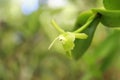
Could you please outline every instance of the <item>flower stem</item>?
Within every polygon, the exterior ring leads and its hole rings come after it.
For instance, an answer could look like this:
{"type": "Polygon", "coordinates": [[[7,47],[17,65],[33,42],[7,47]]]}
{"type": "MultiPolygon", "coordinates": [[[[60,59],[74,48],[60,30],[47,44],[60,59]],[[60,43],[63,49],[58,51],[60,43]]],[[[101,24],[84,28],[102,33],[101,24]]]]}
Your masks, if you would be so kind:
{"type": "Polygon", "coordinates": [[[73,32],[78,33],[82,31],[87,28],[96,17],[97,13],[94,14],[90,17],[88,19],[86,23],[81,27],[75,31],[73,32]]]}

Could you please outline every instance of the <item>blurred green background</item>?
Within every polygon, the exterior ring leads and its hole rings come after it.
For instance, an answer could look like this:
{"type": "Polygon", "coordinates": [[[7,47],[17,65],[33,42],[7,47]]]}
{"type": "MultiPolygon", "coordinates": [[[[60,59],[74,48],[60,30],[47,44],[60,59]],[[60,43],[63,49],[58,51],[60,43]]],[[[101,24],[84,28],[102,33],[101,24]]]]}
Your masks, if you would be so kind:
{"type": "Polygon", "coordinates": [[[65,30],[69,30],[73,29],[77,16],[82,12],[86,10],[88,10],[92,8],[98,8],[102,7],[102,0],[0,0],[0,80],[120,80],[120,45],[119,36],[118,34],[114,34],[114,30],[106,27],[101,24],[98,26],[92,43],[90,47],[86,53],[82,56],[82,58],[77,61],[66,56],[64,51],[60,43],[58,42],[57,41],[51,49],[52,50],[48,50],[48,47],[52,41],[58,34],[58,32],[52,27],[50,22],[53,17],[61,27],[65,30]]]}

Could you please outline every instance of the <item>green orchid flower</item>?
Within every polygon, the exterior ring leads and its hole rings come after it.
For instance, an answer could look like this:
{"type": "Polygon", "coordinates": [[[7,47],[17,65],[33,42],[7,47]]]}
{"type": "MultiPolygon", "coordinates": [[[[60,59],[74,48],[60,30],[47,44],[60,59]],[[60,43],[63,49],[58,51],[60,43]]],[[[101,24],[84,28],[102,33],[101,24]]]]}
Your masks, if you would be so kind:
{"type": "Polygon", "coordinates": [[[84,33],[82,33],[80,32],[87,28],[90,23],[92,22],[95,17],[95,15],[94,15],[88,19],[87,23],[78,29],[72,32],[66,32],[58,26],[56,22],[53,20],[51,22],[53,26],[60,34],[58,37],[56,37],[50,45],[48,49],[50,49],[52,47],[56,40],[59,40],[62,44],[65,51],[69,56],[71,56],[71,52],[74,48],[75,44],[74,43],[75,39],[87,39],[88,35],[84,33]]]}
{"type": "Polygon", "coordinates": [[[58,26],[56,22],[53,20],[52,19],[52,24],[55,29],[59,32],[60,32],[60,34],[57,38],[56,37],[50,45],[48,49],[50,49],[52,47],[56,40],[58,40],[62,43],[63,47],[66,52],[66,54],[67,52],[70,57],[71,53],[71,49],[72,51],[75,45],[74,44],[75,38],[82,39],[87,39],[88,35],[87,37],[87,34],[83,33],[77,33],[81,31],[79,30],[80,31],[70,32],[66,32],[58,26]]]}

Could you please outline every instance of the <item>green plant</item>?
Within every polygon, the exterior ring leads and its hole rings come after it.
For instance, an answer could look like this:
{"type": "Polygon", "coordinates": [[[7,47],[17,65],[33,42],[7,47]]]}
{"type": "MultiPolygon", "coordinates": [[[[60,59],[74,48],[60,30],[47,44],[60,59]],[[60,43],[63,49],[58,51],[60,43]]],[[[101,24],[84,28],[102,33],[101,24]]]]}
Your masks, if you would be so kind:
{"type": "MultiPolygon", "coordinates": [[[[56,38],[50,46],[50,48],[53,44],[55,40],[59,38],[60,41],[62,41],[63,46],[66,52],[70,54],[68,55],[72,55],[74,59],[79,59],[85,52],[89,47],[92,41],[93,37],[95,31],[97,26],[99,23],[100,22],[104,25],[108,27],[119,27],[120,25],[120,10],[119,3],[120,1],[118,0],[103,0],[103,2],[105,9],[92,9],[89,11],[84,12],[79,15],[76,22],[74,29],[76,31],[70,32],[66,32],[58,27],[57,24],[56,25],[54,21],[52,21],[53,26],[62,34],[56,38]],[[88,38],[87,36],[88,34],[88,38]]],[[[118,35],[120,31],[118,31],[117,33],[118,35]]]]}
{"type": "MultiPolygon", "coordinates": [[[[120,62],[119,64],[120,58],[120,33],[118,29],[114,29],[113,23],[116,25],[115,21],[112,23],[107,20],[113,19],[113,18],[119,22],[119,18],[114,15],[110,14],[110,19],[106,18],[105,23],[103,16],[108,17],[108,10],[113,12],[118,10],[107,9],[107,15],[105,9],[94,9],[80,13],[82,9],[87,9],[94,6],[94,7],[99,6],[99,0],[68,0],[68,4],[61,8],[50,8],[49,6],[41,5],[39,9],[28,15],[24,15],[20,12],[21,10],[18,1],[8,0],[0,0],[0,56],[0,80],[56,80],[120,80],[119,73],[120,75],[120,62]],[[49,27],[50,23],[51,16],[54,16],[56,20],[62,28],[64,28],[63,33],[60,32],[55,43],[58,41],[62,44],[64,49],[65,49],[69,56],[64,55],[60,45],[55,44],[53,48],[48,51],[49,40],[54,39],[57,33],[54,28],[49,27]],[[92,22],[87,26],[80,32],[75,33],[76,30],[81,30],[83,26],[87,23],[89,18],[95,14],[96,15],[92,22]],[[78,17],[74,26],[74,21],[77,15],[78,17]],[[97,24],[101,22],[107,27],[97,24]],[[84,33],[86,39],[81,39],[84,33]],[[80,60],[75,61],[71,57],[80,60]],[[79,38],[75,37],[77,33],[79,38]],[[6,4],[2,3],[6,1],[6,4]],[[62,41],[60,40],[62,36],[62,41]],[[94,40],[93,38],[94,35],[94,40]]],[[[54,20],[53,19],[52,24],[53,24],[54,20]]],[[[32,0],[28,1],[31,2],[32,0]]],[[[43,1],[49,1],[45,0],[43,1]]]]}

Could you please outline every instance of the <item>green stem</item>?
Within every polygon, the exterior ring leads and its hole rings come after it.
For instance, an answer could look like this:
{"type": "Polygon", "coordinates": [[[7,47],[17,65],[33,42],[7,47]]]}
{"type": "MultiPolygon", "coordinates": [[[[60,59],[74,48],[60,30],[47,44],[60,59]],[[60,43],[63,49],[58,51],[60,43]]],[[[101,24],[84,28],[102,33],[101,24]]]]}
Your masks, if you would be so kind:
{"type": "Polygon", "coordinates": [[[88,27],[96,17],[97,13],[93,14],[90,18],[89,17],[86,23],[81,27],[75,31],[73,32],[78,33],[82,31],[88,27]]]}
{"type": "Polygon", "coordinates": [[[54,28],[61,33],[62,33],[66,32],[58,26],[54,19],[53,18],[51,22],[54,28]]]}

